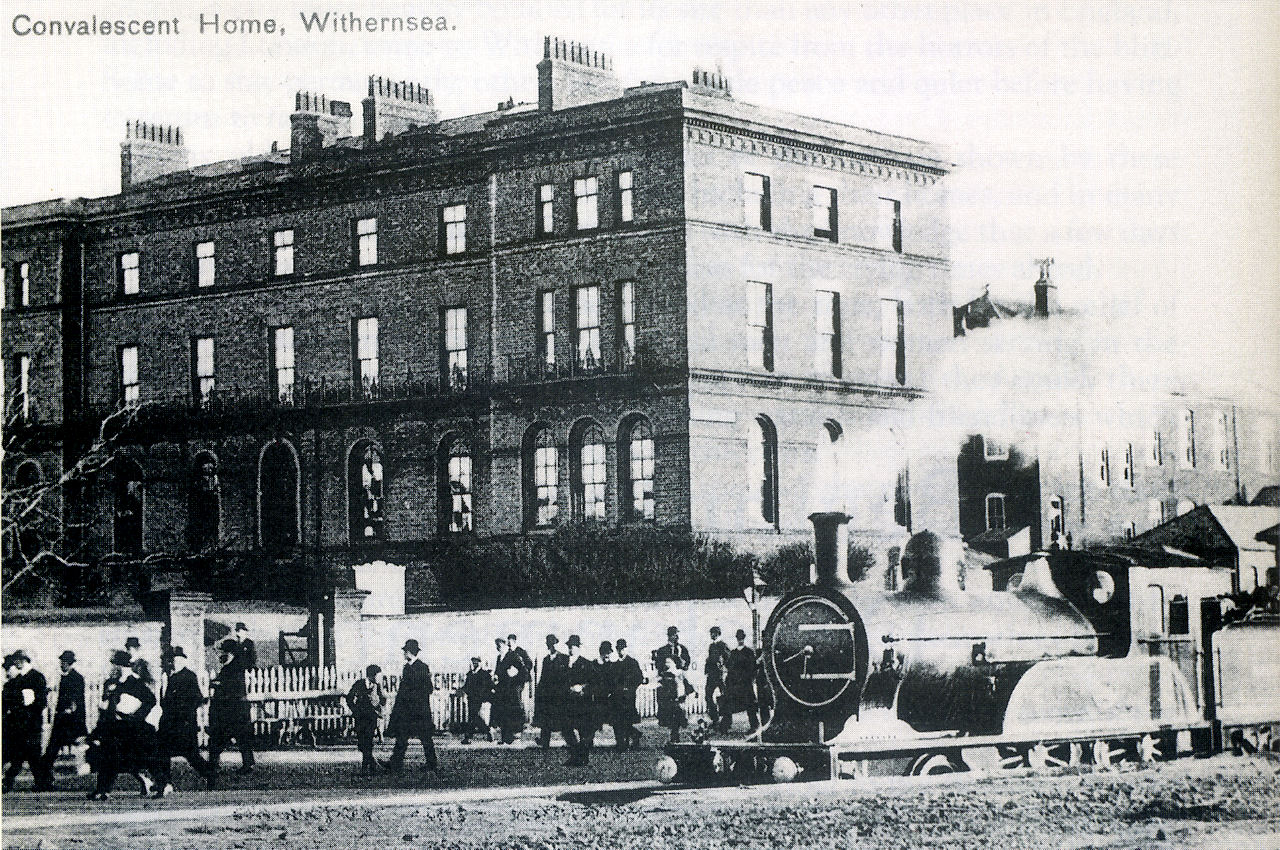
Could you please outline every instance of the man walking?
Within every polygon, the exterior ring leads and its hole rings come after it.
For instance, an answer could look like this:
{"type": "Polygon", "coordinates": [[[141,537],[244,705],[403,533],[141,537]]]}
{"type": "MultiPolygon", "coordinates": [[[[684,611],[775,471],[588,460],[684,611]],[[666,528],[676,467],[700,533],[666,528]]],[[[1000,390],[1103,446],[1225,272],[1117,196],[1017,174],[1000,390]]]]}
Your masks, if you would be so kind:
{"type": "Polygon", "coordinates": [[[362,756],[361,776],[368,776],[376,772],[377,764],[373,755],[374,740],[377,729],[377,723],[385,707],[386,697],[379,680],[381,669],[379,665],[371,664],[366,667],[364,678],[356,681],[349,690],[345,697],[353,716],[358,746],[362,756]]]}
{"type": "Polygon", "coordinates": [[[47,704],[48,688],[44,676],[32,667],[29,656],[22,650],[17,650],[10,656],[16,672],[14,678],[6,683],[5,725],[6,767],[3,777],[3,791],[10,791],[17,775],[25,764],[29,765],[35,781],[36,790],[48,790],[52,787],[51,778],[46,776],[40,748],[43,726],[43,716],[47,704]],[[9,706],[11,700],[16,704],[9,706]]]}
{"type": "Polygon", "coordinates": [[[116,650],[111,657],[112,675],[108,682],[113,686],[105,689],[98,723],[93,733],[98,744],[96,789],[88,796],[95,800],[106,800],[113,787],[116,776],[122,772],[134,773],[143,783],[142,796],[149,795],[151,783],[143,778],[143,770],[156,770],[156,748],[155,731],[145,720],[156,704],[156,697],[136,673],[133,667],[134,660],[128,652],[116,650]]]}
{"type": "Polygon", "coordinates": [[[534,723],[540,730],[537,741],[539,748],[548,749],[552,732],[564,732],[564,702],[568,687],[567,682],[568,658],[558,648],[558,638],[553,633],[546,636],[547,655],[543,659],[535,691],[534,714],[534,723]]]}
{"type": "Polygon", "coordinates": [[[77,659],[73,651],[65,650],[59,657],[61,672],[50,739],[43,756],[42,773],[51,783],[54,765],[60,749],[71,745],[88,734],[85,700],[85,679],[74,667],[77,659]]]}
{"type": "Polygon", "coordinates": [[[570,636],[567,641],[568,654],[566,676],[567,685],[563,733],[571,753],[564,766],[587,766],[594,741],[594,725],[595,721],[592,700],[594,672],[594,665],[580,654],[581,640],[577,634],[570,636]]]}
{"type": "Polygon", "coordinates": [[[242,755],[242,764],[237,772],[250,773],[254,770],[255,759],[252,747],[252,727],[245,680],[246,668],[238,655],[241,646],[233,639],[227,638],[220,645],[222,668],[211,684],[212,692],[209,717],[209,756],[212,772],[217,775],[221,755],[234,739],[242,755]]]}
{"type": "Polygon", "coordinates": [[[493,701],[493,724],[501,728],[501,744],[511,744],[524,729],[526,718],[523,702],[523,690],[532,678],[532,662],[525,650],[518,646],[516,635],[510,634],[507,639],[505,652],[495,670],[495,691],[493,701]]]}
{"type": "Polygon", "coordinates": [[[493,738],[489,723],[483,708],[485,704],[491,704],[493,697],[493,678],[489,671],[484,668],[480,656],[471,657],[471,665],[465,676],[464,682],[460,690],[467,700],[467,721],[461,743],[470,744],[472,734],[482,735],[492,743],[493,738]]]}
{"type": "Polygon", "coordinates": [[[704,668],[705,676],[705,697],[709,719],[713,728],[718,727],[720,719],[720,702],[724,692],[724,676],[726,672],[729,648],[721,638],[721,630],[717,625],[710,628],[710,642],[704,668]]]}
{"type": "Polygon", "coordinates": [[[185,758],[190,765],[205,781],[211,791],[216,785],[216,772],[199,752],[197,711],[205,701],[196,673],[191,669],[183,646],[174,646],[169,653],[171,670],[164,693],[160,700],[161,714],[157,739],[157,754],[154,798],[163,798],[173,791],[172,780],[172,758],[185,758]]]}
{"type": "Polygon", "coordinates": [[[636,705],[637,689],[648,681],[641,669],[639,662],[627,653],[628,644],[624,638],[618,638],[615,644],[617,656],[617,675],[616,682],[619,690],[617,704],[619,713],[614,724],[618,750],[638,748],[640,743],[640,733],[636,727],[640,720],[636,705]]]}
{"type": "Polygon", "coordinates": [[[401,680],[386,732],[396,740],[387,768],[392,773],[401,773],[410,738],[418,738],[423,746],[426,770],[433,772],[437,769],[437,758],[432,738],[433,730],[429,699],[433,689],[431,674],[427,664],[419,658],[420,648],[417,639],[408,639],[402,648],[405,662],[401,680]]]}

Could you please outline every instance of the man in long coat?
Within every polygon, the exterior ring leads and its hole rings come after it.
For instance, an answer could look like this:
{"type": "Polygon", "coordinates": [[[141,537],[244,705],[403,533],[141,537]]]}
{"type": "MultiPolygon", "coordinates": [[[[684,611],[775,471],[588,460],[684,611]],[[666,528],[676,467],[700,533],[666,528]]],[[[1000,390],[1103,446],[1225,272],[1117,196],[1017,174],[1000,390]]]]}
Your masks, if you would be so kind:
{"type": "Polygon", "coordinates": [[[581,640],[578,635],[571,635],[567,642],[568,654],[566,676],[567,688],[565,705],[564,734],[570,750],[570,756],[564,766],[587,766],[589,759],[589,754],[594,744],[595,716],[593,701],[595,666],[580,654],[581,640]]]}
{"type": "MultiPolygon", "coordinates": [[[[156,771],[156,732],[146,721],[146,717],[156,705],[156,696],[133,670],[133,660],[128,652],[116,650],[111,657],[112,678],[108,680],[112,687],[104,688],[98,723],[92,735],[99,747],[94,763],[97,774],[96,789],[88,795],[91,799],[105,800],[113,787],[116,776],[121,772],[133,773],[142,779],[142,771],[156,771]]],[[[150,783],[144,782],[142,795],[147,795],[150,783]]]]}
{"type": "Polygon", "coordinates": [[[53,768],[60,750],[88,735],[85,699],[85,679],[74,667],[77,659],[73,651],[65,650],[59,657],[61,672],[50,739],[43,757],[43,772],[51,781],[53,768]]]}
{"type": "Polygon", "coordinates": [[[204,778],[209,789],[216,786],[216,772],[199,752],[197,710],[206,702],[196,674],[190,667],[183,646],[174,646],[170,652],[172,670],[160,703],[162,711],[157,738],[158,749],[155,797],[160,798],[172,792],[172,758],[185,758],[195,771],[204,778]]]}
{"type": "Polygon", "coordinates": [[[16,669],[16,676],[6,683],[5,728],[5,758],[8,763],[3,776],[3,790],[7,792],[12,788],[14,780],[25,764],[29,765],[34,777],[37,790],[46,790],[51,787],[51,779],[45,775],[40,747],[43,728],[43,715],[47,705],[48,687],[44,676],[30,665],[30,659],[24,651],[18,649],[10,658],[16,669]]]}
{"type": "Polygon", "coordinates": [[[227,638],[220,644],[222,668],[211,684],[212,691],[209,716],[209,759],[212,770],[216,776],[221,755],[234,738],[242,755],[241,773],[250,773],[254,769],[255,759],[252,747],[252,725],[247,697],[244,661],[239,656],[241,646],[233,639],[227,638]]]}
{"type": "Polygon", "coordinates": [[[710,628],[710,641],[704,667],[705,679],[705,699],[709,721],[713,727],[718,727],[720,716],[720,703],[723,697],[725,684],[724,679],[727,667],[729,648],[721,638],[721,630],[717,625],[710,628]]]}
{"type": "Polygon", "coordinates": [[[618,689],[616,704],[618,713],[614,725],[618,749],[626,749],[640,747],[640,733],[635,725],[641,721],[636,706],[637,689],[647,682],[638,661],[627,653],[628,642],[620,637],[615,643],[618,660],[616,684],[618,689]]]}
{"type": "Polygon", "coordinates": [[[423,746],[426,770],[433,771],[437,770],[437,758],[432,738],[433,728],[430,706],[430,696],[433,690],[432,678],[428,665],[419,658],[420,648],[417,639],[408,639],[402,648],[405,662],[399,687],[386,731],[387,735],[396,739],[387,769],[394,774],[402,770],[410,738],[418,738],[423,746]]]}
{"type": "Polygon", "coordinates": [[[492,724],[501,729],[501,743],[510,745],[523,730],[526,720],[522,694],[532,677],[532,662],[527,652],[517,644],[516,634],[508,637],[505,654],[501,658],[495,671],[495,689],[492,711],[492,724]]]}
{"type": "Polygon", "coordinates": [[[755,687],[756,673],[756,652],[745,644],[746,632],[740,628],[736,633],[737,646],[729,652],[725,685],[725,693],[721,715],[720,731],[725,734],[731,729],[734,715],[739,712],[747,712],[751,732],[755,732],[759,726],[758,703],[755,687]]]}
{"type": "Polygon", "coordinates": [[[553,633],[546,637],[547,654],[542,661],[535,691],[533,725],[539,727],[538,747],[549,748],[552,732],[564,732],[564,702],[567,689],[567,657],[558,650],[558,639],[553,633]]]}

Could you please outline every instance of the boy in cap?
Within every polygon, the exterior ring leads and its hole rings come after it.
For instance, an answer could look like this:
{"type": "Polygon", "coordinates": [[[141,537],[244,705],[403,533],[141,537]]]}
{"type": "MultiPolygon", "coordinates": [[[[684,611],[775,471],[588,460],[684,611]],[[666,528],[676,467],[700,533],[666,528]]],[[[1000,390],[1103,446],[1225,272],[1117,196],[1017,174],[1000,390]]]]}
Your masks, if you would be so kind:
{"type": "Polygon", "coordinates": [[[400,685],[385,733],[396,739],[392,754],[387,766],[389,772],[398,773],[402,770],[410,738],[418,738],[423,746],[426,770],[433,772],[437,769],[437,759],[432,737],[433,727],[429,700],[434,687],[428,665],[419,658],[420,648],[417,639],[408,639],[402,648],[405,661],[400,685]]]}
{"type": "Polygon", "coordinates": [[[471,665],[465,676],[464,683],[458,691],[466,696],[468,717],[461,743],[470,744],[472,734],[485,736],[488,741],[493,742],[492,732],[483,711],[483,706],[492,701],[494,688],[492,675],[483,667],[479,656],[473,656],[470,661],[471,665]]]}
{"type": "Polygon", "coordinates": [[[3,776],[3,791],[11,790],[15,779],[25,763],[30,766],[38,790],[48,790],[51,786],[51,779],[45,776],[40,748],[44,711],[47,705],[48,684],[42,674],[31,666],[29,656],[22,650],[16,650],[9,658],[15,669],[15,677],[6,683],[5,700],[5,756],[8,763],[3,776]]]}
{"type": "Polygon", "coordinates": [[[198,745],[198,725],[196,715],[199,708],[206,701],[195,672],[189,668],[189,662],[182,646],[174,646],[169,653],[171,671],[161,703],[162,713],[159,725],[155,798],[166,797],[173,789],[171,782],[173,758],[183,757],[206,782],[211,791],[216,785],[216,772],[200,753],[198,745]]]}
{"type": "Polygon", "coordinates": [[[42,769],[47,778],[52,779],[52,770],[60,750],[88,734],[85,698],[85,682],[83,677],[74,667],[76,660],[74,652],[67,650],[60,653],[59,660],[61,671],[50,738],[44,754],[42,769]]]}
{"type": "Polygon", "coordinates": [[[374,739],[378,723],[386,704],[386,697],[380,682],[381,667],[372,663],[366,667],[364,678],[355,682],[346,695],[346,700],[353,714],[358,745],[362,756],[361,776],[370,775],[376,772],[377,764],[373,756],[374,739]]]}

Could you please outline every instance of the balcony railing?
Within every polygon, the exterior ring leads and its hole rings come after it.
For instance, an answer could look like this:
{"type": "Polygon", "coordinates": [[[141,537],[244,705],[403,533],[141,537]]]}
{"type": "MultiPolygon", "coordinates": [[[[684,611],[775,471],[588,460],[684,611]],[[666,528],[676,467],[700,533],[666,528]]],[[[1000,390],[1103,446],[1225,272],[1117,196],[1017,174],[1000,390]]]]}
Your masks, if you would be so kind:
{"type": "Polygon", "coordinates": [[[636,352],[625,350],[612,357],[603,357],[598,360],[590,356],[561,359],[549,364],[543,354],[507,356],[506,382],[512,384],[526,384],[585,378],[634,375],[644,372],[658,372],[662,367],[642,351],[636,352]]]}
{"type": "Polygon", "coordinates": [[[449,400],[485,394],[489,383],[488,375],[456,371],[443,382],[437,376],[410,372],[394,375],[382,375],[372,381],[324,378],[298,381],[284,388],[247,389],[219,384],[202,397],[194,397],[190,392],[161,395],[142,392],[140,415],[145,417],[150,413],[182,413],[195,416],[222,416],[280,412],[291,410],[314,410],[347,406],[419,400],[449,400]]]}

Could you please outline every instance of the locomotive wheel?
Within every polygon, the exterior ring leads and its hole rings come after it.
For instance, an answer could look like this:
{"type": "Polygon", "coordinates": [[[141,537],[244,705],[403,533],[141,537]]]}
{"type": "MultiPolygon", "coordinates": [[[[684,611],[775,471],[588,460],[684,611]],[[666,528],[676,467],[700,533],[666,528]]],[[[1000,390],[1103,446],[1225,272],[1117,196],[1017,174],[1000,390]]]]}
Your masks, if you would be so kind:
{"type": "Polygon", "coordinates": [[[1143,736],[1137,743],[1136,748],[1136,752],[1138,760],[1141,764],[1148,764],[1165,758],[1160,741],[1152,735],[1148,734],[1143,736]]]}
{"type": "Polygon", "coordinates": [[[1109,741],[1099,739],[1092,744],[1091,751],[1092,763],[1096,770],[1109,770],[1113,768],[1116,760],[1122,756],[1122,751],[1113,747],[1109,741]]]}
{"type": "Polygon", "coordinates": [[[942,753],[926,753],[918,757],[912,764],[909,770],[909,775],[916,776],[939,775],[952,773],[957,771],[957,765],[946,755],[942,753]]]}

